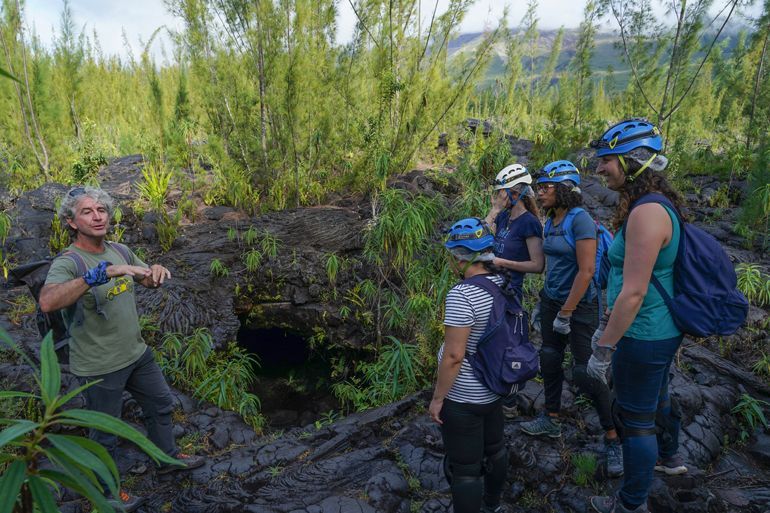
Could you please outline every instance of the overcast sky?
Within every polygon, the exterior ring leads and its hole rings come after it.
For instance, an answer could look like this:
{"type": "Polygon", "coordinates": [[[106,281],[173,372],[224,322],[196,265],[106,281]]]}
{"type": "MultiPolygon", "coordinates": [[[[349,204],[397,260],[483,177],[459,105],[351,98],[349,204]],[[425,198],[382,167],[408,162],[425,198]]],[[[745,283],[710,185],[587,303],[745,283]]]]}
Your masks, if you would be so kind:
{"type": "MultiPolygon", "coordinates": [[[[84,28],[90,37],[96,29],[104,54],[126,54],[122,38],[124,29],[135,54],[142,52],[138,41],[146,41],[157,28],[164,25],[173,29],[182,29],[182,23],[167,12],[162,0],[71,0],[70,5],[78,31],[84,28]]],[[[518,25],[526,9],[526,0],[476,0],[462,24],[462,32],[475,32],[496,26],[506,4],[509,4],[509,27],[518,25]]],[[[30,28],[34,28],[44,43],[50,46],[55,31],[59,26],[63,0],[26,0],[26,19],[30,28]]],[[[576,27],[581,21],[585,0],[540,0],[538,12],[540,28],[576,27]]],[[[355,17],[348,0],[338,0],[338,41],[346,41],[350,39],[355,23],[355,17]]],[[[432,0],[422,0],[422,7],[426,17],[434,5],[432,0]]],[[[439,0],[439,12],[448,4],[447,0],[439,0]]],[[[751,12],[759,12],[760,8],[758,1],[751,12]]],[[[608,30],[614,28],[608,24],[604,27],[608,30]]],[[[723,6],[723,0],[714,3],[723,6]]]]}

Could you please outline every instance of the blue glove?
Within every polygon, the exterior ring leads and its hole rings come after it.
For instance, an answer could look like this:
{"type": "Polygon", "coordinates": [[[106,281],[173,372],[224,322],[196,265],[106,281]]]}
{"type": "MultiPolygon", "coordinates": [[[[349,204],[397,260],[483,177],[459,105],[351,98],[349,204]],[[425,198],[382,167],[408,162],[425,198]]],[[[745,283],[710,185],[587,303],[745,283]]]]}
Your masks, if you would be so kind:
{"type": "Polygon", "coordinates": [[[91,287],[98,286],[109,282],[111,278],[107,274],[106,267],[112,263],[105,261],[100,261],[98,265],[85,272],[83,276],[84,281],[91,287]]]}
{"type": "Polygon", "coordinates": [[[540,333],[542,329],[541,322],[542,318],[541,313],[541,305],[539,300],[535,305],[532,311],[530,319],[531,324],[534,331],[540,333]]]}
{"type": "Polygon", "coordinates": [[[557,314],[553,322],[553,331],[560,334],[567,335],[571,332],[570,322],[572,317],[565,317],[557,314]]]}

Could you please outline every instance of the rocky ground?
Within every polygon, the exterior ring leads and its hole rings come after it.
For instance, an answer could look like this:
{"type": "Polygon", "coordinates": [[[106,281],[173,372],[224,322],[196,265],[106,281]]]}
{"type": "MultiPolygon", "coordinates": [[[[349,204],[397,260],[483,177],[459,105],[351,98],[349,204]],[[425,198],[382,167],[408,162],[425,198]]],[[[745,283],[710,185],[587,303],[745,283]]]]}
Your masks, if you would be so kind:
{"type": "MultiPolygon", "coordinates": [[[[140,452],[127,447],[121,464],[131,488],[150,499],[142,511],[305,513],[380,512],[393,513],[451,511],[448,488],[441,469],[442,445],[439,430],[427,417],[428,390],[390,405],[332,422],[311,422],[259,437],[234,414],[193,400],[188,395],[175,391],[179,406],[175,415],[177,437],[209,456],[206,466],[190,472],[158,477],[140,452]]],[[[196,221],[184,227],[172,250],[162,255],[153,251],[157,236],[151,215],[139,219],[128,206],[141,161],[137,156],[118,159],[102,171],[102,184],[124,205],[125,243],[148,249],[148,261],[164,263],[175,278],[163,289],[140,291],[140,311],[153,314],[162,330],[186,332],[197,326],[209,327],[219,345],[235,339],[242,322],[252,327],[288,327],[309,337],[320,327],[338,345],[360,345],[362,329],[353,322],[341,320],[324,268],[326,254],[337,253],[354,262],[337,279],[336,286],[343,290],[370,272],[357,262],[370,209],[361,199],[342,198],[331,206],[296,209],[253,217],[229,208],[200,205],[196,221]],[[236,290],[237,277],[243,277],[243,241],[227,237],[230,227],[242,231],[250,227],[269,232],[282,241],[279,254],[267,260],[247,290],[236,290]],[[217,257],[231,269],[229,277],[212,277],[208,265],[217,257]]],[[[652,512],[770,512],[770,435],[762,428],[750,433],[746,443],[737,443],[742,429],[732,411],[744,393],[770,402],[770,385],[747,370],[756,347],[768,347],[767,311],[752,309],[749,327],[723,341],[685,342],[675,365],[671,388],[683,409],[681,453],[692,468],[685,476],[656,478],[650,500],[652,512]],[[728,343],[732,352],[720,351],[728,343]]],[[[589,476],[576,476],[572,456],[601,450],[601,430],[593,410],[565,384],[566,435],[558,441],[533,439],[520,433],[518,425],[541,408],[543,387],[533,380],[518,397],[520,417],[506,424],[511,467],[503,500],[510,512],[585,512],[587,496],[612,490],[620,481],[605,479],[601,465],[589,476]]],[[[46,254],[55,197],[66,189],[51,183],[16,199],[0,192],[0,205],[11,212],[15,227],[5,249],[19,262],[29,261],[46,254]]],[[[714,209],[707,200],[720,187],[713,178],[697,178],[700,194],[688,198],[701,225],[724,242],[735,262],[769,262],[746,248],[733,229],[736,208],[714,209]]],[[[31,315],[15,319],[13,305],[24,289],[0,290],[0,325],[32,353],[36,345],[36,329],[31,315]]],[[[590,178],[584,187],[587,205],[599,218],[607,218],[615,195],[590,178]]],[[[0,364],[0,383],[12,389],[29,387],[29,368],[12,361],[0,364]]],[[[392,185],[431,194],[436,186],[420,172],[397,179],[392,185]]],[[[136,423],[140,413],[134,401],[126,400],[124,417],[136,423]]],[[[83,512],[81,502],[65,496],[62,511],[83,512]]],[[[64,373],[64,387],[73,386],[72,376],[64,373]]],[[[735,184],[734,195],[740,200],[742,184],[735,184]]]]}

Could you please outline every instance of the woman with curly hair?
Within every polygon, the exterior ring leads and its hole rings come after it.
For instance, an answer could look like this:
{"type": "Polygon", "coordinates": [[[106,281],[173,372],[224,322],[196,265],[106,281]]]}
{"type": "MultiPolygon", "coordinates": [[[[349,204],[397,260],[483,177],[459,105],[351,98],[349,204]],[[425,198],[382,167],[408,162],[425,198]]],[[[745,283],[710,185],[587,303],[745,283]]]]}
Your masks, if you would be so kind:
{"type": "Polygon", "coordinates": [[[599,160],[596,172],[606,179],[608,187],[620,193],[620,201],[612,223],[617,233],[608,253],[610,264],[607,293],[608,310],[593,337],[593,352],[588,365],[588,373],[599,379],[606,379],[606,370],[612,365],[613,386],[617,397],[617,416],[622,427],[625,476],[621,487],[615,495],[591,497],[590,502],[594,510],[600,513],[647,513],[647,498],[654,470],[676,475],[688,470],[677,454],[679,419],[669,398],[669,368],[682,338],[663,298],[650,281],[656,279],[669,294],[673,293],[673,268],[680,240],[680,227],[675,210],[680,211],[681,199],[662,174],[668,160],[661,155],[662,141],[658,128],[643,119],[630,119],[614,125],[594,144],[599,160]],[[645,195],[656,194],[654,202],[639,202],[645,195]],[[656,432],[656,418],[665,427],[661,433],[656,432]]]}
{"type": "Polygon", "coordinates": [[[591,338],[599,322],[598,296],[601,292],[594,285],[593,278],[596,265],[597,237],[597,226],[591,216],[581,208],[580,175],[575,165],[563,159],[544,166],[537,180],[538,197],[542,208],[547,212],[548,220],[545,228],[543,249],[546,256],[545,284],[540,294],[540,313],[543,344],[539,354],[545,394],[545,411],[536,419],[521,424],[521,430],[528,435],[545,435],[555,439],[561,436],[560,410],[563,381],[563,365],[566,347],[570,347],[574,363],[572,371],[573,380],[581,392],[591,398],[604,431],[605,452],[608,475],[614,478],[622,474],[622,452],[611,413],[609,389],[605,383],[587,374],[586,366],[591,355],[591,338]]]}

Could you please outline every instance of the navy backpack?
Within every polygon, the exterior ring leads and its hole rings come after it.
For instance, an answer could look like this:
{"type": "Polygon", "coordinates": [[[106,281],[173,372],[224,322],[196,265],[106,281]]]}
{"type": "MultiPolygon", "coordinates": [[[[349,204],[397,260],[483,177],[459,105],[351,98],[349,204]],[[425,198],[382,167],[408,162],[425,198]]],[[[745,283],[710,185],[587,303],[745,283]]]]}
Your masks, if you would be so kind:
{"type": "Polygon", "coordinates": [[[510,300],[503,293],[500,287],[483,275],[476,275],[461,282],[486,290],[494,298],[486,329],[478,342],[475,354],[465,355],[477,379],[493,392],[505,396],[514,393],[530,379],[535,377],[539,369],[538,352],[529,340],[527,315],[517,303],[510,300]]]}
{"type": "Polygon", "coordinates": [[[657,203],[667,206],[675,213],[680,224],[681,232],[680,241],[674,266],[674,296],[670,296],[656,277],[652,274],[651,281],[666,303],[678,329],[684,333],[697,337],[705,337],[713,335],[729,335],[735,333],[744,323],[748,313],[748,302],[744,296],[737,288],[737,277],[731,260],[717,240],[711,235],[691,224],[684,222],[679,213],[670,200],[661,194],[652,193],[644,196],[635,202],[632,208],[648,203],[657,203]]]}
{"type": "MultiPolygon", "coordinates": [[[[595,272],[593,280],[598,295],[600,290],[606,289],[610,265],[607,255],[613,240],[613,235],[607,228],[595,220],[597,246],[595,272]]],[[[573,250],[577,247],[571,228],[574,217],[580,212],[586,211],[580,207],[575,207],[566,214],[561,224],[564,238],[573,250]]],[[[552,219],[549,217],[546,221],[544,229],[544,233],[547,238],[552,228],[552,219]]]]}

